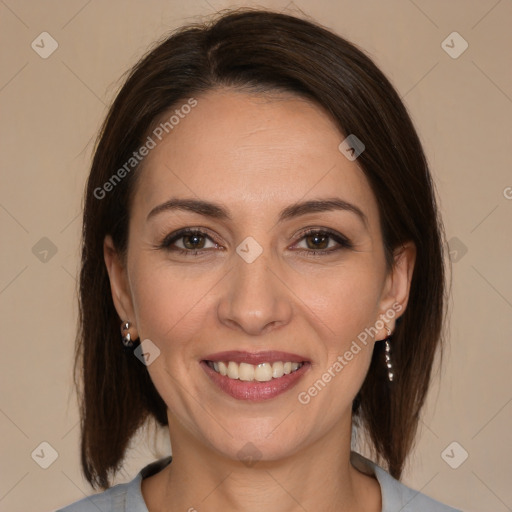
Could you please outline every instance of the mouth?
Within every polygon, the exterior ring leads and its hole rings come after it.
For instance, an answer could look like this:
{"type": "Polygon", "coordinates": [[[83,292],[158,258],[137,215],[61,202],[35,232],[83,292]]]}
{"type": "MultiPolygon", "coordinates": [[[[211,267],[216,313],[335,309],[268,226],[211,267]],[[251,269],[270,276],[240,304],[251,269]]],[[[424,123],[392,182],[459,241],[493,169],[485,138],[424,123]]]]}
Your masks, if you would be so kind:
{"type": "Polygon", "coordinates": [[[310,367],[310,361],[299,355],[276,351],[255,353],[232,351],[209,355],[199,362],[211,380],[221,390],[234,398],[241,400],[261,401],[276,397],[296,384],[310,367]]]}
{"type": "Polygon", "coordinates": [[[304,361],[299,363],[287,361],[277,361],[273,363],[265,362],[255,365],[243,362],[239,363],[232,361],[220,361],[216,362],[207,360],[205,363],[217,373],[230,379],[251,382],[266,382],[273,379],[277,379],[296,371],[304,365],[304,361]]]}

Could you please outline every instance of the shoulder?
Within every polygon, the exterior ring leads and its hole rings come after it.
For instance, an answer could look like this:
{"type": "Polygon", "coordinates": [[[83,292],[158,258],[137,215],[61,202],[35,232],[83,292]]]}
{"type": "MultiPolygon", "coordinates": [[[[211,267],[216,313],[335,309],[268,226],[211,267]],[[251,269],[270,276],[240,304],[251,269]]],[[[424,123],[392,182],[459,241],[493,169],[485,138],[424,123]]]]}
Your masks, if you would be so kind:
{"type": "Polygon", "coordinates": [[[132,482],[125,484],[118,484],[103,492],[89,496],[56,511],[57,512],[98,512],[99,509],[102,512],[111,512],[124,511],[126,503],[126,495],[128,494],[128,490],[132,482]]]}
{"type": "Polygon", "coordinates": [[[147,508],[142,495],[141,488],[142,479],[155,473],[170,463],[171,457],[169,456],[146,465],[132,480],[126,483],[116,485],[100,493],[86,497],[63,508],[57,510],[54,512],[148,512],[147,508]]]}
{"type": "Polygon", "coordinates": [[[351,452],[351,463],[358,469],[368,474],[373,474],[377,479],[381,488],[382,500],[382,512],[461,512],[461,511],[443,504],[423,494],[408,487],[397,480],[382,468],[370,460],[355,452],[351,452]]]}
{"type": "MultiPolygon", "coordinates": [[[[137,478],[131,482],[123,484],[119,484],[112,487],[103,492],[93,495],[84,498],[56,511],[57,512],[123,512],[127,510],[126,503],[129,490],[137,479],[137,478]]],[[[145,512],[143,508],[140,512],[145,512]]]]}

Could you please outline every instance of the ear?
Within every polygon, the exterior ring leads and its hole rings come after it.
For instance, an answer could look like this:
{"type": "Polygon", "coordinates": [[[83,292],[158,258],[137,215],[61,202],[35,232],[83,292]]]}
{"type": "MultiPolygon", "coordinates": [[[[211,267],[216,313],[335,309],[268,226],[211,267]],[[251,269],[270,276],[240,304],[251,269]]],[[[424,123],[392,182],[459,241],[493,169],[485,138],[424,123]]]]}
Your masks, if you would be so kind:
{"type": "MultiPolygon", "coordinates": [[[[391,332],[394,331],[396,319],[400,317],[406,309],[409,297],[410,288],[416,257],[416,248],[413,242],[407,242],[394,251],[392,267],[387,275],[379,307],[380,311],[379,317],[389,328],[391,332]]],[[[381,340],[389,334],[384,327],[381,334],[381,340]]]]}
{"type": "Polygon", "coordinates": [[[112,297],[116,310],[121,320],[130,322],[133,326],[131,332],[137,337],[135,322],[135,317],[132,298],[125,263],[123,259],[115,247],[111,236],[107,235],[104,240],[103,250],[105,263],[109,277],[112,297]]]}

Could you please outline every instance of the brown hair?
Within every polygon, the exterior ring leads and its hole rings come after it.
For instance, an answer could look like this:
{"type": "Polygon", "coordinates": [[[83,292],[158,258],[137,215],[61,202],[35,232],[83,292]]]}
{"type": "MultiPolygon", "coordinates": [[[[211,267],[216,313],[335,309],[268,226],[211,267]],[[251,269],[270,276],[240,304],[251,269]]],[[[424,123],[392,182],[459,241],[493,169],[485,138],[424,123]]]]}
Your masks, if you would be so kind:
{"type": "Polygon", "coordinates": [[[126,250],[130,203],[136,167],[99,199],[98,191],[144,142],[157,119],[185,99],[219,87],[231,87],[265,91],[282,90],[312,100],[329,112],[343,134],[355,134],[366,146],[358,159],[378,202],[387,261],[392,265],[394,249],[411,240],[417,249],[408,307],[398,321],[392,342],[395,379],[391,386],[387,381],[382,343],[375,345],[369,372],[353,405],[354,418],[367,437],[375,457],[394,477],[399,478],[415,437],[421,409],[429,386],[435,353],[441,341],[445,294],[445,276],[443,260],[443,233],[437,210],[434,189],[422,147],[407,111],[394,88],[370,58],[352,44],[319,25],[293,16],[266,11],[246,9],[224,13],[209,23],[185,26],[173,33],[145,56],[132,70],[110,109],[99,136],[85,195],[80,283],[80,311],[75,364],[75,385],[84,384],[80,392],[81,436],[81,461],[84,474],[93,487],[109,487],[109,475],[120,468],[130,440],[149,417],[167,426],[166,406],[153,385],[146,368],[136,357],[125,357],[120,339],[120,320],[113,305],[103,254],[103,238],[109,233],[121,254],[126,250]]]}

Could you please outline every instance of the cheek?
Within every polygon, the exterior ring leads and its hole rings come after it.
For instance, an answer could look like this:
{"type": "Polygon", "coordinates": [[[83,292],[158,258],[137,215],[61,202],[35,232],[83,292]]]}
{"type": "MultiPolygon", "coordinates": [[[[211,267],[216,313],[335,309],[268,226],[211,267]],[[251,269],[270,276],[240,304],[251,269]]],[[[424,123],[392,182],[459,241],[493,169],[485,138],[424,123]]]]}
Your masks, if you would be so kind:
{"type": "Polygon", "coordinates": [[[133,279],[130,283],[132,292],[137,325],[141,339],[149,338],[162,349],[177,351],[180,346],[187,343],[201,323],[201,319],[206,309],[210,306],[211,296],[210,292],[214,287],[219,278],[215,272],[204,272],[196,270],[185,272],[178,269],[170,269],[165,263],[152,261],[151,258],[140,258],[131,269],[133,279]]]}
{"type": "Polygon", "coordinates": [[[326,275],[316,275],[314,279],[302,280],[296,280],[293,286],[297,287],[298,295],[304,298],[305,306],[304,310],[313,326],[313,330],[318,338],[317,363],[308,382],[299,390],[302,394],[298,396],[300,403],[315,403],[309,411],[315,411],[319,414],[326,403],[330,403],[330,417],[332,421],[343,411],[348,411],[366,376],[371,360],[374,340],[368,333],[367,328],[373,326],[378,316],[382,277],[377,264],[370,259],[338,267],[326,275]]]}
{"type": "Polygon", "coordinates": [[[368,258],[367,262],[353,263],[333,268],[326,272],[318,272],[313,276],[295,278],[291,285],[307,307],[311,312],[310,316],[318,326],[323,325],[323,330],[328,338],[334,340],[334,344],[341,347],[356,336],[375,321],[378,312],[382,278],[377,266],[368,258]]]}

